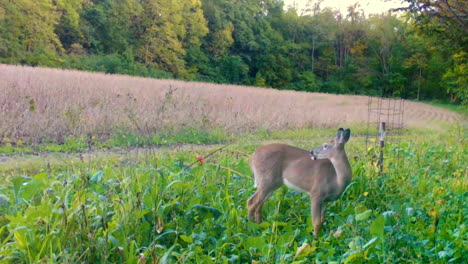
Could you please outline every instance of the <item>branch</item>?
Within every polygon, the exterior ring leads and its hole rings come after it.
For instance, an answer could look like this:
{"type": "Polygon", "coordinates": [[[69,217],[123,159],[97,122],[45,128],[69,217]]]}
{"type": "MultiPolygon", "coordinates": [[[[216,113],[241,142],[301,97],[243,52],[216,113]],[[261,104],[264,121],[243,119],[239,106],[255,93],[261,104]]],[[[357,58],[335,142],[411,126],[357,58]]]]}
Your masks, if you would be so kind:
{"type": "Polygon", "coordinates": [[[465,31],[467,30],[466,25],[462,18],[460,18],[452,8],[449,3],[448,0],[446,0],[444,1],[446,5],[449,10],[453,15],[454,16],[456,21],[462,26],[465,31]]]}

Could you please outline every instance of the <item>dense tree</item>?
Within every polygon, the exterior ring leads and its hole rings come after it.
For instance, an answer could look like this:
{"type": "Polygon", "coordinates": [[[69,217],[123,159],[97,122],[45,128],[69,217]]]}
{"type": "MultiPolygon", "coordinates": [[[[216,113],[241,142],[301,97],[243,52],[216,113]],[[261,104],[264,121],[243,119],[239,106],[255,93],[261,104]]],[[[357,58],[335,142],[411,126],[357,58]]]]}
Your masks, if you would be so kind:
{"type": "MultiPolygon", "coordinates": [[[[135,37],[138,33],[137,28],[140,24],[139,18],[142,11],[142,7],[139,0],[92,0],[90,1],[85,1],[84,7],[81,11],[82,24],[81,29],[85,39],[81,42],[78,42],[88,49],[93,53],[114,54],[112,53],[122,54],[136,45],[135,37]]],[[[76,37],[79,33],[73,35],[76,37]]]]}
{"type": "Polygon", "coordinates": [[[55,27],[55,32],[59,38],[61,43],[65,49],[69,50],[73,44],[78,44],[83,41],[83,34],[80,28],[80,20],[81,16],[80,13],[83,7],[90,3],[82,0],[61,0],[57,2],[56,11],[60,16],[58,23],[55,27]]]}
{"type": "Polygon", "coordinates": [[[449,68],[443,76],[442,81],[446,86],[448,91],[451,96],[452,102],[461,101],[463,105],[468,105],[468,54],[463,51],[452,56],[454,62],[452,68],[449,68]]]}
{"type": "Polygon", "coordinates": [[[344,14],[329,8],[321,8],[322,1],[312,1],[306,9],[285,8],[282,0],[0,0],[0,62],[61,67],[156,77],[175,78],[223,83],[245,84],[294,90],[381,95],[420,99],[438,99],[468,103],[467,96],[466,0],[404,0],[410,5],[397,15],[390,13],[366,16],[358,4],[351,5],[344,14]]]}
{"type": "Polygon", "coordinates": [[[55,55],[62,50],[62,44],[54,31],[59,19],[59,15],[57,12],[57,7],[52,1],[46,0],[19,0],[15,1],[5,0],[0,0],[0,14],[3,14],[0,18],[0,55],[2,61],[14,63],[16,62],[38,65],[49,65],[56,66],[58,59],[55,55]]]}
{"type": "Polygon", "coordinates": [[[437,83],[437,87],[431,87],[430,91],[430,96],[440,98],[449,93],[451,100],[468,104],[467,93],[468,87],[466,82],[466,78],[459,78],[455,76],[467,76],[466,62],[468,23],[467,4],[467,0],[436,0],[432,1],[418,0],[405,0],[409,5],[408,7],[399,9],[410,13],[415,28],[413,33],[423,37],[425,39],[429,40],[429,45],[423,46],[430,51],[432,56],[428,63],[422,66],[433,71],[427,76],[431,76],[433,80],[429,84],[437,83]]]}
{"type": "Polygon", "coordinates": [[[187,77],[188,73],[186,65],[185,57],[189,48],[198,48],[201,44],[201,38],[205,36],[207,32],[206,22],[201,9],[201,2],[198,0],[188,0],[184,1],[172,0],[145,0],[141,2],[145,7],[142,19],[142,23],[143,27],[138,50],[138,57],[147,65],[151,65],[158,68],[169,71],[180,77],[187,77]]]}

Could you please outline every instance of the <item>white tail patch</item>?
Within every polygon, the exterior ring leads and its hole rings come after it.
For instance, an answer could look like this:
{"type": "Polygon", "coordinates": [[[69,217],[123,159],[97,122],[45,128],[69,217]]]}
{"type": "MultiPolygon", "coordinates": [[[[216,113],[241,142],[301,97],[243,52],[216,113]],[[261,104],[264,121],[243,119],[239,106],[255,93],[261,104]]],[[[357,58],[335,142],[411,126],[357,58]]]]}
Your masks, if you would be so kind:
{"type": "Polygon", "coordinates": [[[259,184],[258,181],[257,172],[256,174],[255,168],[252,168],[254,179],[254,187],[257,188],[259,184]]]}

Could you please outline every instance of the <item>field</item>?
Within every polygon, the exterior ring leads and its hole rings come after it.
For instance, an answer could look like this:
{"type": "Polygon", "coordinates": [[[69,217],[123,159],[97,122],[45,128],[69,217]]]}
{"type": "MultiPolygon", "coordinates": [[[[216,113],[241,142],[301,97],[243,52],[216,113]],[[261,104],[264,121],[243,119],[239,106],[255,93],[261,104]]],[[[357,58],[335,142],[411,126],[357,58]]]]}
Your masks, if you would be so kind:
{"type": "MultiPolygon", "coordinates": [[[[0,137],[7,138],[13,143],[17,141],[36,143],[54,142],[63,143],[67,141],[64,135],[108,140],[114,135],[124,132],[146,137],[172,134],[191,128],[198,130],[211,131],[218,129],[233,133],[253,132],[260,129],[271,130],[298,128],[329,128],[339,126],[359,124],[367,121],[368,98],[364,96],[337,95],[318,93],[304,93],[292,91],[280,91],[272,89],[166,80],[160,80],[64,70],[0,65],[0,117],[0,137]]],[[[405,105],[405,126],[412,127],[441,128],[460,119],[460,115],[445,109],[408,101],[405,105]]]]}
{"type": "Polygon", "coordinates": [[[385,171],[380,175],[376,165],[377,148],[365,146],[363,136],[352,137],[346,148],[353,170],[353,181],[342,197],[329,205],[322,235],[317,240],[313,240],[309,197],[282,187],[269,200],[263,209],[264,223],[258,224],[247,221],[246,200],[255,192],[248,163],[249,156],[259,145],[270,142],[282,142],[309,149],[333,138],[337,126],[350,126],[355,136],[365,132],[362,123],[367,117],[367,97],[321,94],[306,94],[290,91],[125,77],[69,71],[0,65],[1,114],[0,133],[3,138],[0,148],[4,156],[0,163],[0,263],[466,263],[468,259],[467,221],[468,177],[467,173],[468,147],[465,128],[459,115],[444,109],[412,102],[407,103],[406,123],[409,127],[397,143],[385,147],[385,171]],[[233,144],[209,156],[226,142],[233,144]],[[197,155],[205,156],[204,163],[197,162],[197,155]]]}

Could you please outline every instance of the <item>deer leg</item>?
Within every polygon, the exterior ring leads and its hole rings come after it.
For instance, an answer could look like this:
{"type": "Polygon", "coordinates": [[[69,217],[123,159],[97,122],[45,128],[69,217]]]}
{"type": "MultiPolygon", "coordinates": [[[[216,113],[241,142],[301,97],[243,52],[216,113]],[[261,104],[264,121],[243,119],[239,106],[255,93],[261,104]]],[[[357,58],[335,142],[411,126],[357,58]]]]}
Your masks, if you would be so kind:
{"type": "Polygon", "coordinates": [[[318,199],[311,199],[311,207],[312,219],[314,227],[314,237],[317,238],[320,232],[322,225],[322,218],[323,220],[322,213],[322,202],[318,199]]]}
{"type": "Polygon", "coordinates": [[[321,212],[321,220],[322,226],[325,220],[325,211],[327,207],[327,204],[324,202],[321,207],[322,207],[321,212]]]}
{"type": "Polygon", "coordinates": [[[267,187],[264,187],[267,185],[261,184],[262,185],[258,186],[257,190],[254,194],[247,202],[249,220],[259,223],[261,222],[262,216],[261,211],[263,206],[265,202],[271,195],[281,184],[272,184],[267,187]]]}
{"type": "Polygon", "coordinates": [[[248,218],[251,222],[252,221],[256,222],[256,216],[255,218],[256,212],[257,202],[256,202],[258,198],[258,189],[251,198],[249,198],[247,202],[248,214],[248,218]]]}

